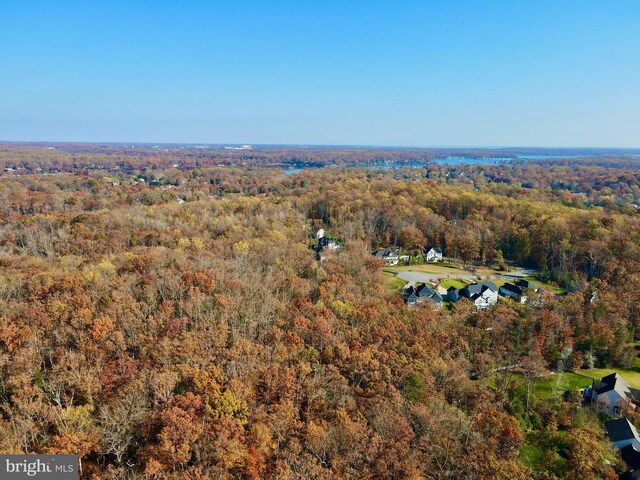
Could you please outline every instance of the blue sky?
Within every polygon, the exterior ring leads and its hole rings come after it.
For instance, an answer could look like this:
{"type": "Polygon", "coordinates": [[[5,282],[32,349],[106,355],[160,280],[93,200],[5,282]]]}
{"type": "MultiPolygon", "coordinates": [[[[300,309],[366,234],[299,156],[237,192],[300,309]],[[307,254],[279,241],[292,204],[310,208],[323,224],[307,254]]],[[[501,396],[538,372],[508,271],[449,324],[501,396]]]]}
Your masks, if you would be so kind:
{"type": "Polygon", "coordinates": [[[640,4],[637,0],[435,1],[322,0],[216,1],[73,1],[3,0],[0,12],[0,140],[328,144],[442,146],[478,146],[483,145],[640,147],[640,4]]]}

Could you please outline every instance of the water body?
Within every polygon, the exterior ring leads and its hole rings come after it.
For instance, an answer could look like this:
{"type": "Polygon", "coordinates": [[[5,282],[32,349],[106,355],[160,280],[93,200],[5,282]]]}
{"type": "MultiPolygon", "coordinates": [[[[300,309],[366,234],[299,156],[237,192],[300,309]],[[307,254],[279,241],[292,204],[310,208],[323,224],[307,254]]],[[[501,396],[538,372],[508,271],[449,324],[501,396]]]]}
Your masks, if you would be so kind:
{"type": "Polygon", "coordinates": [[[579,158],[585,156],[583,155],[551,155],[545,154],[543,155],[519,155],[518,158],[522,159],[535,160],[539,159],[560,158],[568,159],[575,158],[579,158]]]}
{"type": "MultiPolygon", "coordinates": [[[[554,158],[563,159],[579,158],[583,156],[579,155],[559,155],[542,154],[538,155],[519,155],[508,157],[477,157],[451,156],[432,160],[427,164],[448,165],[494,165],[511,162],[519,160],[540,160],[554,158]]],[[[362,168],[379,169],[414,168],[426,168],[424,163],[386,163],[382,164],[351,165],[339,168],[362,168]]],[[[294,174],[310,168],[322,168],[320,167],[292,167],[284,170],[285,174],[294,174]]]]}
{"type": "Polygon", "coordinates": [[[463,165],[480,164],[487,165],[503,163],[515,160],[515,157],[463,157],[451,156],[446,158],[436,159],[431,162],[432,163],[442,165],[463,165]]]}
{"type": "MultiPolygon", "coordinates": [[[[386,164],[374,164],[352,165],[337,167],[338,168],[378,169],[385,169],[408,168],[425,168],[426,165],[423,163],[418,164],[392,163],[388,163],[386,164]]],[[[294,174],[309,169],[324,168],[322,167],[309,166],[311,167],[293,167],[284,169],[285,174],[294,174]]]]}

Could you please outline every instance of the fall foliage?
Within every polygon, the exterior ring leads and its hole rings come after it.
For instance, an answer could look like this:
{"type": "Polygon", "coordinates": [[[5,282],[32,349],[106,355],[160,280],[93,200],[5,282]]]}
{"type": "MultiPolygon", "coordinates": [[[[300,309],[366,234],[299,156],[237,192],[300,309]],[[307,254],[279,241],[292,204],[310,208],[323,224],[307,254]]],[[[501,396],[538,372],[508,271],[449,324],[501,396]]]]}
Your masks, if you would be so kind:
{"type": "MultiPolygon", "coordinates": [[[[636,355],[629,343],[640,339],[640,218],[632,204],[640,199],[640,176],[624,159],[586,160],[569,169],[560,162],[390,170],[325,168],[285,175],[276,163],[325,165],[335,153],[341,163],[376,163],[380,152],[351,150],[295,152],[275,149],[265,152],[161,153],[148,150],[134,154],[103,148],[68,146],[58,151],[4,145],[0,151],[2,166],[28,169],[0,176],[0,452],[76,453],[82,458],[83,479],[308,478],[452,479],[515,478],[610,478],[619,466],[595,418],[570,395],[553,401],[531,394],[531,384],[547,371],[579,370],[590,363],[604,367],[629,367],[636,355]],[[495,266],[507,262],[537,269],[541,278],[564,289],[565,295],[539,292],[525,305],[503,302],[489,311],[476,311],[465,301],[437,311],[426,306],[408,310],[397,294],[387,294],[382,266],[369,252],[392,244],[413,255],[434,244],[465,266],[495,266]],[[320,224],[346,245],[322,263],[315,259],[310,232],[320,224]],[[538,464],[523,462],[523,452],[533,440],[546,447],[538,464]],[[517,382],[526,388],[526,398],[515,395],[517,382]],[[221,156],[235,155],[233,162],[223,163],[221,156]]],[[[388,161],[433,159],[437,151],[390,152],[388,161]]]]}

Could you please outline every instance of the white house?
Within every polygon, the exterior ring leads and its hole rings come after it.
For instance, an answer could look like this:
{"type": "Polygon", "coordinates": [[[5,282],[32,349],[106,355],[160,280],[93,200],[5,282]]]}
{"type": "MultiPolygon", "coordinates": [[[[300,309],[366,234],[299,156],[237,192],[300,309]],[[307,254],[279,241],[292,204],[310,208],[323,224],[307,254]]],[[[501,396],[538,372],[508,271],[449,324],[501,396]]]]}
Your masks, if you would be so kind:
{"type": "Polygon", "coordinates": [[[337,250],[341,247],[339,242],[336,239],[324,236],[319,238],[318,237],[318,242],[317,249],[322,250],[337,250]]]}
{"type": "Polygon", "coordinates": [[[584,403],[594,405],[598,410],[606,412],[613,416],[617,416],[621,415],[626,407],[635,408],[635,404],[640,398],[640,391],[636,389],[631,388],[618,373],[613,373],[602,378],[600,381],[594,380],[592,386],[588,387],[583,390],[584,403]]]}
{"type": "Polygon", "coordinates": [[[433,247],[427,250],[425,257],[427,262],[435,262],[442,261],[443,257],[443,253],[441,248],[437,247],[433,247]]]}
{"type": "Polygon", "coordinates": [[[380,249],[373,252],[373,256],[379,259],[384,260],[386,265],[393,266],[397,265],[399,261],[399,257],[397,252],[392,250],[384,249],[380,249]]]}
{"type": "MultiPolygon", "coordinates": [[[[486,309],[498,303],[498,287],[492,282],[486,281],[484,282],[480,282],[468,285],[462,289],[459,289],[458,296],[464,297],[470,300],[475,305],[477,309],[486,309]]],[[[451,292],[448,297],[452,298],[451,292]]]]}

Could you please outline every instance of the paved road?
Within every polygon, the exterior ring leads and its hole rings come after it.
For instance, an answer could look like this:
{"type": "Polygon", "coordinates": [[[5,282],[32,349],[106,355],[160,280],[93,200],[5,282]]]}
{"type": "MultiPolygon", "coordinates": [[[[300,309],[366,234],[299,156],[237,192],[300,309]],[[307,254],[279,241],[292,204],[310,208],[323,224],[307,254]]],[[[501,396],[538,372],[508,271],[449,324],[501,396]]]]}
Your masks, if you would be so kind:
{"type": "Polygon", "coordinates": [[[400,278],[408,282],[424,282],[435,283],[439,279],[448,278],[459,279],[464,280],[470,282],[474,281],[475,277],[471,275],[453,274],[445,275],[447,274],[434,274],[422,272],[412,271],[402,271],[397,274],[398,278],[400,278]]]}
{"type": "MultiPolygon", "coordinates": [[[[439,280],[449,278],[462,280],[468,282],[473,282],[477,280],[477,277],[467,274],[436,274],[414,271],[402,271],[397,274],[397,277],[408,282],[422,282],[435,283],[439,280]]],[[[500,274],[493,275],[489,278],[498,279],[502,279],[509,280],[529,276],[534,274],[536,270],[528,269],[522,269],[522,270],[500,274]]]]}

